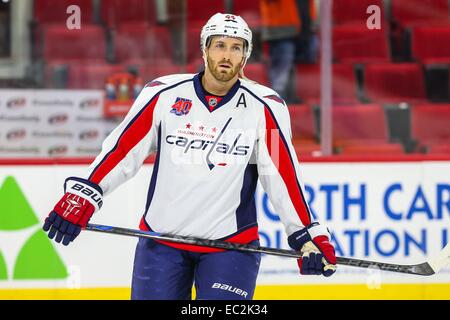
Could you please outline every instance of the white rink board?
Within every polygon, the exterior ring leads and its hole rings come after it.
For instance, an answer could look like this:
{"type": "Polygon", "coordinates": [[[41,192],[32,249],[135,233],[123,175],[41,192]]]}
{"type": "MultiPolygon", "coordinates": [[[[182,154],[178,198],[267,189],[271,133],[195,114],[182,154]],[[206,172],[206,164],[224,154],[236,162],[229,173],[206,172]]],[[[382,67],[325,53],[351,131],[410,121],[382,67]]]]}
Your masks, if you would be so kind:
{"type": "Polygon", "coordinates": [[[12,89],[4,90],[0,89],[0,158],[27,158],[94,157],[101,151],[101,146],[104,139],[117,125],[117,121],[108,120],[103,117],[103,100],[104,92],[100,90],[22,90],[12,89]]]}
{"type": "MultiPolygon", "coordinates": [[[[386,162],[382,163],[305,163],[301,164],[303,181],[306,186],[306,198],[310,201],[311,207],[323,223],[327,224],[333,233],[338,255],[392,263],[411,264],[420,263],[439,251],[442,245],[450,236],[450,162],[386,162]]],[[[83,232],[77,240],[67,247],[53,243],[70,274],[67,279],[55,280],[0,280],[0,288],[59,288],[130,287],[135,244],[137,240],[133,238],[95,233],[83,232]]],[[[28,237],[38,229],[52,207],[62,195],[62,187],[65,177],[81,175],[87,166],[75,165],[43,166],[0,166],[0,187],[8,175],[14,178],[40,220],[40,224],[21,231],[0,231],[0,248],[9,271],[13,268],[14,262],[21,247],[28,237]]],[[[414,276],[363,269],[339,267],[337,274],[330,278],[312,276],[299,278],[295,259],[264,256],[258,280],[258,284],[296,284],[319,283],[366,284],[376,286],[382,283],[450,283],[450,269],[443,270],[440,274],[429,277],[414,276]]],[[[143,212],[152,166],[146,164],[135,177],[106,197],[102,210],[93,217],[92,223],[137,228],[143,212]]],[[[256,194],[261,240],[260,245],[287,248],[283,225],[277,218],[260,187],[256,194]]]]}
{"type": "MultiPolygon", "coordinates": [[[[306,186],[306,197],[313,211],[332,231],[337,250],[337,255],[375,261],[399,264],[412,264],[421,263],[440,250],[450,237],[450,162],[406,162],[402,163],[344,163],[302,164],[303,172],[303,180],[306,186]]],[[[443,270],[438,276],[423,277],[349,267],[339,267],[339,272],[330,279],[319,277],[297,277],[297,266],[294,260],[275,257],[265,257],[260,274],[260,284],[322,283],[365,283],[369,285],[380,283],[424,283],[429,282],[444,283],[450,281],[450,269],[443,270]]],[[[267,235],[261,237],[261,245],[277,246],[277,236],[282,248],[288,248],[283,226],[281,222],[270,219],[272,207],[263,209],[263,190],[257,193],[261,231],[267,235]]]]}

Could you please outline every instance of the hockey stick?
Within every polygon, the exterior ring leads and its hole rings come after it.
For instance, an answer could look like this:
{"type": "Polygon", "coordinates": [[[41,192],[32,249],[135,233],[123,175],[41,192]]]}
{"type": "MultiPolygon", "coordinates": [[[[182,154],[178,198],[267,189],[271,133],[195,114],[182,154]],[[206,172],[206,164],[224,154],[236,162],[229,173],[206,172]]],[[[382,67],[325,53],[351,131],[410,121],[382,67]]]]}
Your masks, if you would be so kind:
{"type": "MultiPolygon", "coordinates": [[[[257,246],[245,244],[230,243],[225,241],[202,239],[198,238],[174,235],[123,228],[103,225],[91,224],[87,224],[86,230],[112,234],[147,238],[164,241],[201,246],[205,246],[222,249],[261,253],[285,257],[297,258],[301,258],[301,253],[297,251],[257,246]]],[[[363,268],[372,268],[387,271],[426,276],[433,275],[450,263],[450,242],[435,257],[424,263],[413,265],[403,265],[386,263],[342,257],[337,257],[337,264],[342,265],[363,268]]]]}

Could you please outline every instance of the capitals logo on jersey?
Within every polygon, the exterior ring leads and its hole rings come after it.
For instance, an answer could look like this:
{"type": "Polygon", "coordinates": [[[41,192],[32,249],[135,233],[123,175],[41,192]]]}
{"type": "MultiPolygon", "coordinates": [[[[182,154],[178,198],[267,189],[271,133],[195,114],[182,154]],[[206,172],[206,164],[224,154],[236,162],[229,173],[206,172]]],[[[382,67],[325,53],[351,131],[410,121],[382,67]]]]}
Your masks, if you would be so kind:
{"type": "MultiPolygon", "coordinates": [[[[166,135],[166,142],[170,145],[183,148],[185,154],[192,150],[197,150],[208,151],[206,155],[206,163],[211,171],[216,165],[212,163],[211,156],[212,152],[214,151],[220,154],[239,156],[246,156],[250,149],[250,145],[237,145],[242,136],[240,132],[231,145],[220,141],[232,119],[230,117],[224,126],[213,140],[209,139],[200,139],[196,138],[192,139],[189,137],[173,135],[166,135]]],[[[218,166],[226,166],[226,163],[219,163],[218,166]]]]}
{"type": "Polygon", "coordinates": [[[175,114],[178,116],[187,115],[189,112],[192,106],[192,100],[187,99],[183,98],[177,97],[175,103],[172,107],[172,109],[170,112],[175,114]]]}

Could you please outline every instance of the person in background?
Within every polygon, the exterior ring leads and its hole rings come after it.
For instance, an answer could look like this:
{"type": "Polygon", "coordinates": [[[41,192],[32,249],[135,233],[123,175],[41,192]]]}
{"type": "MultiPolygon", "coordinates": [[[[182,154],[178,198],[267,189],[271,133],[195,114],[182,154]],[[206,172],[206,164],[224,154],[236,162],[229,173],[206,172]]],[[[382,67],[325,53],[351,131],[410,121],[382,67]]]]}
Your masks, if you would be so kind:
{"type": "Polygon", "coordinates": [[[301,20],[301,30],[298,37],[297,36],[296,46],[295,63],[315,63],[317,59],[318,53],[318,39],[317,35],[315,31],[316,27],[317,16],[317,12],[315,4],[315,0],[297,0],[297,4],[298,14],[301,20]]]}
{"type": "Polygon", "coordinates": [[[10,54],[10,3],[6,2],[0,1],[0,57],[8,57],[10,54]]]}
{"type": "Polygon", "coordinates": [[[289,90],[289,79],[294,63],[297,39],[300,33],[300,29],[301,23],[296,2],[296,0],[260,0],[260,7],[262,22],[262,41],[268,44],[270,60],[269,77],[270,84],[273,90],[279,93],[282,98],[291,103],[292,96],[289,90]]]}

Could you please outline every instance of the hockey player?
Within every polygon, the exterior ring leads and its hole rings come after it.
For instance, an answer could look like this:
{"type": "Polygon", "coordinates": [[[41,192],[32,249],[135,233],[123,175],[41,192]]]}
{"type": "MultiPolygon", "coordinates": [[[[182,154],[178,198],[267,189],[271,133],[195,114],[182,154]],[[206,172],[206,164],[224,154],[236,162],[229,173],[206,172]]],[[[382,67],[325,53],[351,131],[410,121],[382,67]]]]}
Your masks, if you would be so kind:
{"type": "MultiPolygon", "coordinates": [[[[147,85],[139,95],[125,119],[105,140],[102,151],[89,168],[85,176],[67,178],[65,184],[65,194],[46,219],[43,229],[49,231],[48,236],[66,245],[75,239],[94,213],[101,208],[104,196],[135,175],[149,154],[156,152],[156,158],[149,184],[147,200],[140,228],[164,233],[241,243],[258,244],[258,231],[254,193],[259,178],[284,225],[290,247],[303,252],[303,257],[297,261],[302,274],[332,275],[336,269],[336,258],[327,228],[312,219],[299,176],[300,169],[291,140],[290,118],[286,104],[273,90],[245,79],[243,70],[252,50],[252,34],[245,21],[239,16],[218,13],[211,17],[201,31],[200,41],[206,71],[196,74],[179,74],[160,77],[147,85]]],[[[132,299],[191,299],[191,285],[195,284],[197,299],[252,299],[260,263],[260,254],[221,250],[190,245],[183,245],[140,238],[136,249],[132,282],[132,299]]]]}

